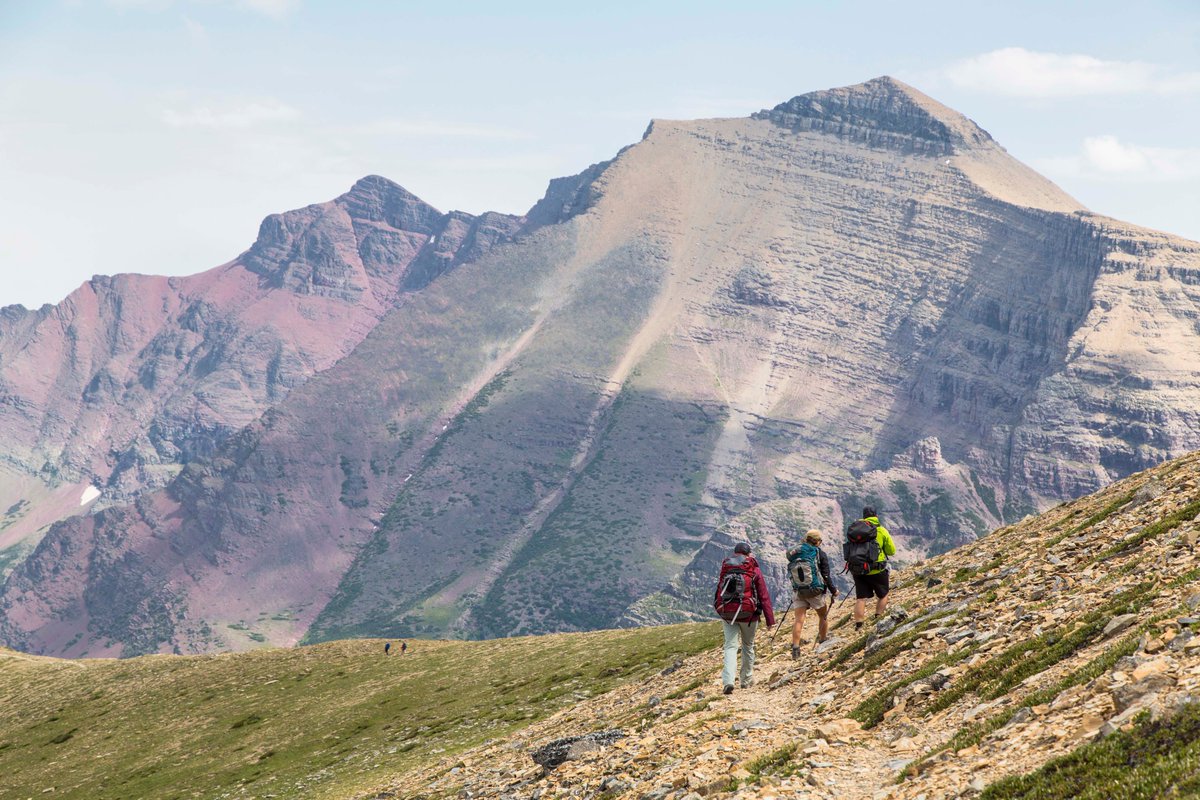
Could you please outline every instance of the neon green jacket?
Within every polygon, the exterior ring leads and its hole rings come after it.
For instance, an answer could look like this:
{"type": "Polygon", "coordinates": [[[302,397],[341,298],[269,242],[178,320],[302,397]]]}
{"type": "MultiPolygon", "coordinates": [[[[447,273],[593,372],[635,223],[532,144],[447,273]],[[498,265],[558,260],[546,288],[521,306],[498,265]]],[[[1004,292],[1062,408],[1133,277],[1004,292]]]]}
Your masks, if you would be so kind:
{"type": "Polygon", "coordinates": [[[896,552],[896,548],[890,534],[885,527],[880,524],[878,517],[867,517],[866,521],[876,526],[877,534],[877,542],[880,552],[880,561],[884,562],[883,566],[868,573],[871,575],[877,574],[887,569],[886,561],[888,556],[893,556],[896,552]]]}

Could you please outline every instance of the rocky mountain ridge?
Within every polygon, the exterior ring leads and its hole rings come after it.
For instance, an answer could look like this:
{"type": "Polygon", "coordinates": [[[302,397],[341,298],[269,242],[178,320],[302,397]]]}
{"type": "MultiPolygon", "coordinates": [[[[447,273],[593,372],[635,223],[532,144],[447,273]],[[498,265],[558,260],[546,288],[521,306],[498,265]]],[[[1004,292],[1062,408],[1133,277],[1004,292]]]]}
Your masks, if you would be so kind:
{"type": "Polygon", "coordinates": [[[333,201],[265,218],[255,243],[234,262],[184,279],[140,275],[96,276],[59,304],[34,311],[8,306],[0,316],[0,437],[6,448],[0,471],[0,507],[15,509],[0,530],[0,550],[28,546],[55,517],[37,513],[39,505],[65,517],[97,502],[100,508],[131,501],[170,482],[187,463],[212,457],[228,439],[286,398],[290,391],[350,353],[389,310],[449,269],[514,236],[521,222],[516,217],[439,212],[384,177],[368,176],[333,201]],[[61,503],[29,502],[30,479],[74,492],[61,503]]]}
{"type": "Polygon", "coordinates": [[[899,573],[889,613],[859,636],[848,622],[848,603],[832,609],[833,635],[815,646],[812,615],[801,659],[790,659],[786,629],[778,639],[760,629],[755,684],[728,696],[721,694],[719,644],[652,679],[588,699],[505,739],[431,763],[371,798],[550,798],[591,797],[679,800],[790,797],[804,800],[1059,796],[1116,798],[1185,795],[1199,782],[1188,738],[1169,735],[1176,714],[1193,719],[1200,708],[1200,592],[1195,589],[1200,570],[1200,454],[1193,454],[1007,528],[899,573]],[[1100,741],[1122,755],[1111,770],[1088,773],[1082,765],[1105,763],[1100,741]],[[1144,719],[1163,721],[1163,735],[1151,739],[1144,719]],[[1015,781],[1062,757],[1058,767],[1015,781]]]}
{"type": "MultiPolygon", "coordinates": [[[[28,650],[72,656],[231,649],[366,635],[484,637],[694,619],[704,616],[713,562],[734,536],[752,539],[765,553],[809,526],[839,531],[864,503],[881,507],[908,560],[937,552],[1200,446],[1200,245],[1093,214],[1013,158],[972,122],[898,81],[884,79],[799,97],[752,118],[653,122],[640,142],[575,177],[557,181],[523,221],[485,215],[469,224],[450,214],[440,223],[412,197],[363,181],[356,243],[411,227],[422,248],[401,258],[372,243],[340,261],[319,231],[300,248],[277,245],[309,222],[267,224],[243,272],[288,297],[366,298],[369,286],[403,297],[372,320],[351,349],[222,440],[175,465],[162,488],[55,526],[0,588],[0,639],[28,650]],[[572,589],[523,600],[546,574],[572,589]]],[[[778,578],[784,565],[773,555],[764,566],[778,578]]]]}

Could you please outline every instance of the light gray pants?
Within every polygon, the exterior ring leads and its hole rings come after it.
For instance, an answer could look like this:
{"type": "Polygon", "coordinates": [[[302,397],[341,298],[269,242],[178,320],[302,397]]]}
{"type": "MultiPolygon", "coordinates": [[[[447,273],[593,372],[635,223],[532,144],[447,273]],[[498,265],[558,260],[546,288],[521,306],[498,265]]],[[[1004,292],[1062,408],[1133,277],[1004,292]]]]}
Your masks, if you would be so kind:
{"type": "Polygon", "coordinates": [[[740,679],[742,688],[750,686],[755,658],[754,639],[757,621],[746,623],[742,622],[734,623],[723,621],[724,635],[724,663],[722,673],[722,685],[734,685],[734,675],[737,670],[737,657],[740,644],[742,656],[740,679]]]}

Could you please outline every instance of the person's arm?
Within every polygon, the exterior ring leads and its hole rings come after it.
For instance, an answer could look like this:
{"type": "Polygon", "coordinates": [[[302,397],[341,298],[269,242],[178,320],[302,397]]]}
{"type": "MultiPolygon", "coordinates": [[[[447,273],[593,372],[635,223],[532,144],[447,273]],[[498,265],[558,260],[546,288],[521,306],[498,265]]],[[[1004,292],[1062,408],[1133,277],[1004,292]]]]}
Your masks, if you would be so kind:
{"type": "Polygon", "coordinates": [[[829,561],[827,556],[823,550],[818,550],[818,567],[825,585],[826,591],[836,596],[838,592],[831,579],[829,568],[829,561]]]}
{"type": "Polygon", "coordinates": [[[775,623],[771,599],[764,577],[760,569],[756,569],[754,578],[756,590],[760,599],[761,607],[764,614],[768,627],[773,627],[775,623]]]}
{"type": "Polygon", "coordinates": [[[881,536],[881,548],[885,555],[889,557],[895,555],[896,551],[896,548],[890,534],[881,524],[878,529],[881,536]]]}

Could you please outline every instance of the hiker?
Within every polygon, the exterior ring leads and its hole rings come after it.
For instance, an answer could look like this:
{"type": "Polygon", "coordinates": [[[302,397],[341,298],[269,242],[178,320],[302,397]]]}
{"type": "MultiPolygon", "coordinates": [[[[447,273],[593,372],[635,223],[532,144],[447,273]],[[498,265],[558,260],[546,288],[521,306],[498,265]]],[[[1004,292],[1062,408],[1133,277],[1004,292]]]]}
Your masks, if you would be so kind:
{"type": "Polygon", "coordinates": [[[385,656],[388,656],[390,654],[391,644],[390,642],[386,642],[384,648],[385,656]]]}
{"type": "Polygon", "coordinates": [[[791,654],[794,661],[800,656],[800,645],[804,643],[802,632],[808,609],[814,610],[818,617],[817,643],[824,642],[828,637],[828,611],[839,592],[830,577],[828,559],[821,548],[822,536],[821,531],[813,529],[806,532],[805,542],[798,547],[789,549],[786,554],[796,610],[792,631],[791,654]],[[832,595],[827,606],[826,593],[832,595]]]}
{"type": "Polygon", "coordinates": [[[880,523],[874,507],[863,507],[862,518],[849,526],[843,551],[847,570],[853,575],[856,601],[854,610],[855,630],[861,630],[865,614],[866,601],[872,597],[876,597],[875,618],[879,619],[886,609],[889,590],[889,574],[887,557],[896,554],[896,549],[888,531],[880,523]]]}
{"type": "Polygon", "coordinates": [[[723,561],[714,600],[714,608],[723,621],[724,635],[724,664],[722,672],[723,690],[726,696],[734,691],[734,679],[740,643],[741,657],[740,684],[743,689],[751,687],[755,656],[754,637],[760,615],[765,615],[768,628],[774,627],[775,622],[770,595],[761,571],[748,543],[736,544],[733,554],[723,561]]]}
{"type": "Polygon", "coordinates": [[[400,647],[401,654],[402,656],[406,653],[407,649],[407,645],[406,641],[402,641],[400,647]]]}

